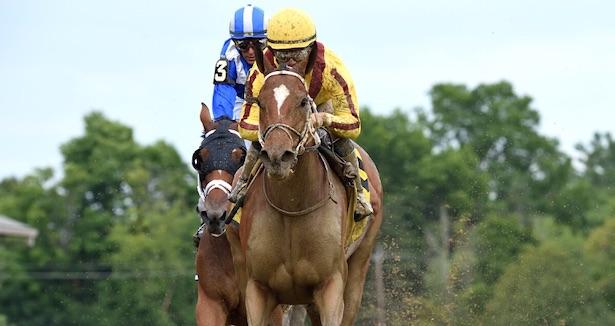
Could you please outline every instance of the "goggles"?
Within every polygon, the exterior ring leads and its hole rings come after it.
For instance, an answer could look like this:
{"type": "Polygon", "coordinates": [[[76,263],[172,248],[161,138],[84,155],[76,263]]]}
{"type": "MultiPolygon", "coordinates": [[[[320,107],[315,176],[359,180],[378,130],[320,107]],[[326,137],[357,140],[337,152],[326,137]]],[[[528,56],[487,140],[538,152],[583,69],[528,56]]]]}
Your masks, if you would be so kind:
{"type": "Polygon", "coordinates": [[[274,55],[276,59],[279,63],[283,63],[287,62],[292,59],[297,62],[300,62],[306,60],[310,52],[310,46],[305,48],[298,49],[282,50],[274,50],[274,55]]]}
{"type": "Polygon", "coordinates": [[[266,38],[261,38],[263,39],[234,39],[235,46],[241,51],[246,51],[251,47],[255,49],[256,50],[257,49],[264,50],[267,44],[267,42],[266,38]]]}

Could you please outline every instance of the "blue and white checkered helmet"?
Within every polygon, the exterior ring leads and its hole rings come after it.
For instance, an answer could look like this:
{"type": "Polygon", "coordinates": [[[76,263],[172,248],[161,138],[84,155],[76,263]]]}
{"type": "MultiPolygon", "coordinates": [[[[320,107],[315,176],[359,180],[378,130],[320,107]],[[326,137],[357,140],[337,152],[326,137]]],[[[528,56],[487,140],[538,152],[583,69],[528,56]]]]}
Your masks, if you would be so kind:
{"type": "Polygon", "coordinates": [[[256,38],[265,38],[267,29],[264,11],[260,8],[249,4],[244,7],[237,10],[234,14],[230,21],[229,28],[230,35],[233,39],[256,38]]]}

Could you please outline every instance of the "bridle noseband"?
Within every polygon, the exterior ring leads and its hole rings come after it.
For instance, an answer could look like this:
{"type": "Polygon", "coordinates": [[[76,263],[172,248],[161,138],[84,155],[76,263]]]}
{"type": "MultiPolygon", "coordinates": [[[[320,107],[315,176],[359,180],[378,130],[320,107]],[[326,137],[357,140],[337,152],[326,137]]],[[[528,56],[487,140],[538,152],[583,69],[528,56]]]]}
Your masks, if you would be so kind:
{"type": "MultiPolygon", "coordinates": [[[[285,123],[277,123],[267,126],[262,133],[259,129],[258,138],[259,142],[263,147],[265,141],[272,131],[276,129],[281,129],[293,142],[293,135],[297,136],[299,140],[296,146],[291,152],[297,156],[302,154],[307,150],[312,150],[317,149],[320,145],[321,140],[311,122],[311,115],[317,113],[316,104],[308,94],[307,97],[310,105],[310,109],[306,111],[305,123],[303,129],[299,131],[285,123]],[[315,144],[312,146],[306,148],[305,145],[311,136],[314,140],[315,144]]],[[[270,77],[278,75],[289,75],[295,77],[300,80],[307,92],[307,86],[303,77],[297,73],[283,69],[274,71],[266,75],[264,79],[264,83],[270,77]]]]}

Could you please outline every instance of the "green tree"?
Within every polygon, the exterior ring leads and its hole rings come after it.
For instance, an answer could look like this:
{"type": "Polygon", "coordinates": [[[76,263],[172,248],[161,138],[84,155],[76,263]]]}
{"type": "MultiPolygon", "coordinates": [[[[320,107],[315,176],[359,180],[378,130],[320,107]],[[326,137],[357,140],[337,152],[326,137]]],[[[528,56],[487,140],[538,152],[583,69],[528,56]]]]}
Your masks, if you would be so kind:
{"type": "Polygon", "coordinates": [[[578,238],[561,238],[556,241],[549,241],[536,248],[532,248],[521,254],[519,261],[512,264],[506,270],[496,284],[493,299],[488,303],[484,318],[487,324],[498,325],[519,325],[558,324],[585,325],[589,324],[604,325],[611,321],[613,316],[606,308],[603,300],[592,291],[590,277],[582,265],[583,260],[580,247],[581,243],[578,238]]]}
{"type": "MultiPolygon", "coordinates": [[[[389,259],[385,261],[385,270],[387,289],[387,310],[397,312],[389,317],[390,321],[407,320],[409,316],[425,313],[421,310],[429,305],[430,315],[442,313],[433,311],[436,306],[415,296],[425,292],[424,276],[429,260],[425,230],[431,229],[427,225],[440,223],[440,213],[443,208],[447,211],[447,223],[456,223],[459,219],[469,224],[480,219],[487,196],[487,179],[485,174],[479,170],[477,158],[471,151],[450,149],[435,153],[433,143],[426,136],[427,130],[422,123],[412,121],[408,115],[398,110],[387,116],[375,116],[367,109],[362,109],[363,130],[359,142],[370,154],[379,168],[385,191],[385,217],[381,233],[389,259]],[[422,304],[412,304],[413,309],[407,309],[408,302],[420,302],[422,304]]],[[[448,246],[439,248],[440,254],[453,249],[448,246]]]]}
{"type": "Polygon", "coordinates": [[[58,317],[57,311],[64,309],[63,305],[80,305],[55,278],[62,277],[46,272],[50,269],[56,270],[70,260],[62,241],[62,231],[64,205],[62,195],[53,187],[48,186],[53,176],[51,169],[41,169],[21,179],[9,178],[0,181],[0,213],[22,221],[40,231],[33,248],[26,247],[21,240],[17,243],[9,239],[0,241],[0,286],[0,313],[4,314],[9,324],[45,325],[49,323],[62,323],[71,321],[70,312],[64,312],[65,318],[58,317]]]}
{"type": "Polygon", "coordinates": [[[137,226],[133,223],[116,225],[111,233],[111,238],[118,244],[118,251],[108,257],[108,263],[112,266],[113,274],[103,285],[93,312],[94,320],[101,324],[116,324],[119,320],[123,324],[178,325],[193,323],[195,295],[193,252],[188,232],[195,223],[194,214],[187,214],[184,206],[175,205],[175,207],[147,209],[143,213],[147,214],[137,226]]]}
{"type": "Polygon", "coordinates": [[[534,242],[532,237],[527,229],[522,228],[516,218],[492,215],[480,222],[470,233],[468,247],[469,252],[462,256],[463,260],[455,265],[465,264],[469,280],[458,284],[455,290],[455,301],[454,318],[456,323],[470,325],[476,324],[485,309],[487,303],[493,295],[495,283],[510,264],[516,261],[517,257],[523,248],[534,242]]]}
{"type": "Polygon", "coordinates": [[[585,243],[585,248],[590,266],[591,272],[597,288],[606,301],[611,311],[615,310],[615,218],[608,218],[603,225],[593,230],[589,236],[585,243]]]}
{"type": "Polygon", "coordinates": [[[468,148],[477,155],[479,167],[490,175],[489,183],[494,205],[504,212],[514,212],[526,217],[534,211],[548,211],[554,198],[572,175],[573,171],[569,158],[557,149],[557,141],[540,135],[538,131],[539,113],[530,107],[531,97],[516,95],[511,84],[505,81],[493,84],[481,85],[471,90],[462,85],[446,84],[435,85],[431,91],[433,117],[429,122],[432,137],[438,146],[446,148],[468,148]]]}
{"type": "Polygon", "coordinates": [[[580,144],[575,147],[581,152],[582,156],[581,160],[585,166],[584,175],[596,186],[604,188],[611,187],[615,182],[615,142],[610,133],[595,133],[589,145],[580,144]]]}
{"type": "Polygon", "coordinates": [[[1,279],[0,306],[9,308],[2,311],[10,323],[33,325],[62,324],[124,324],[130,307],[139,308],[139,315],[156,324],[188,324],[193,322],[192,259],[191,224],[197,220],[193,217],[192,186],[193,175],[174,149],[163,142],[144,147],[135,142],[130,128],[94,112],[85,117],[86,130],[83,136],[73,139],[61,147],[64,158],[64,176],[54,185],[51,170],[43,170],[22,180],[12,179],[4,180],[0,185],[0,212],[20,218],[41,232],[35,248],[19,250],[13,261],[14,276],[7,283],[1,279]]]}
{"type": "Polygon", "coordinates": [[[532,236],[520,226],[517,220],[511,217],[492,216],[480,223],[477,227],[473,236],[473,241],[477,258],[475,269],[477,275],[477,279],[489,285],[494,284],[510,263],[514,262],[523,247],[533,242],[532,236]]]}

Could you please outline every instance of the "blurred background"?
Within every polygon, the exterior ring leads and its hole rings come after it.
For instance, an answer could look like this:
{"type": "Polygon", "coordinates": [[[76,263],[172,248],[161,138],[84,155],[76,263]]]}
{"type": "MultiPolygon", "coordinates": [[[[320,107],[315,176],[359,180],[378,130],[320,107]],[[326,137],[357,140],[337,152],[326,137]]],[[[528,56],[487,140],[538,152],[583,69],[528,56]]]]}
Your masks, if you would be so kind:
{"type": "MultiPolygon", "coordinates": [[[[406,1],[252,2],[270,14],[289,5],[307,10],[317,25],[318,38],[342,57],[356,82],[363,126],[359,141],[377,163],[385,189],[385,220],[367,281],[359,325],[451,325],[615,324],[615,143],[612,137],[615,105],[612,77],[615,73],[615,5],[605,1],[406,1]]],[[[200,221],[194,212],[196,175],[189,166],[190,156],[200,142],[199,102],[211,103],[213,66],[228,35],[228,22],[233,12],[247,3],[239,1],[0,1],[0,325],[194,325],[195,286],[192,235],[200,221]]]]}

